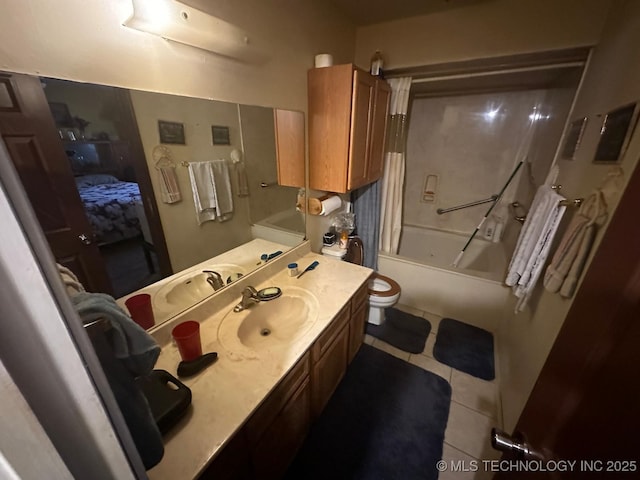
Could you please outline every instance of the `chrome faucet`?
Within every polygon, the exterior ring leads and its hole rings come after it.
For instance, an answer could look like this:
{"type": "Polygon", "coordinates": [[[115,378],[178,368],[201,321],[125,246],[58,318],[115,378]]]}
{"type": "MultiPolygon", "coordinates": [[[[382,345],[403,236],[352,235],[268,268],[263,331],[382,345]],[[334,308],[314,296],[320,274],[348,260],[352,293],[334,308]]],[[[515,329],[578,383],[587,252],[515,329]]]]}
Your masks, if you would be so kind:
{"type": "Polygon", "coordinates": [[[251,286],[247,286],[243,291],[241,301],[233,308],[234,312],[240,312],[250,307],[252,304],[259,303],[261,300],[255,288],[251,286]]]}
{"type": "Polygon", "coordinates": [[[207,274],[207,278],[206,280],[212,287],[216,291],[224,287],[224,282],[220,274],[217,272],[209,270],[203,270],[203,273],[207,274]]]}

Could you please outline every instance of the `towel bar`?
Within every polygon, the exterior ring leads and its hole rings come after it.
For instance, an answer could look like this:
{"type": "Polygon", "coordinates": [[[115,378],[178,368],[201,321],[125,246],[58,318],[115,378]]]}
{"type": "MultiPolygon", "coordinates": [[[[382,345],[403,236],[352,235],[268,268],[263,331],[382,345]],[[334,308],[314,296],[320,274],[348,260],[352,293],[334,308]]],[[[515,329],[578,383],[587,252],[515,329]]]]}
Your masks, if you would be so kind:
{"type": "Polygon", "coordinates": [[[559,202],[558,206],[576,207],[580,207],[584,200],[583,198],[575,198],[577,199],[569,200],[563,200],[559,202]]]}
{"type": "MultiPolygon", "coordinates": [[[[525,208],[516,201],[509,204],[509,208],[513,210],[513,219],[522,224],[524,224],[526,217],[526,213],[523,215],[518,215],[515,209],[521,208],[525,208]]],[[[562,200],[558,202],[558,207],[562,206],[569,207],[580,207],[584,200],[583,198],[575,198],[577,199],[566,200],[562,200]]]]}

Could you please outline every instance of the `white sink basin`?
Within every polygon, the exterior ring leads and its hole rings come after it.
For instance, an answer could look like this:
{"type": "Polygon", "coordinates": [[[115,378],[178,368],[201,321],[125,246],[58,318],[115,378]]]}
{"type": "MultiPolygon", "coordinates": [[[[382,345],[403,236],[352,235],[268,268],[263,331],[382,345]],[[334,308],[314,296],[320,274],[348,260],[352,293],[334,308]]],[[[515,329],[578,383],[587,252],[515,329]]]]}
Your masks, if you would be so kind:
{"type": "Polygon", "coordinates": [[[249,349],[255,351],[285,347],[306,333],[318,318],[319,305],[315,296],[307,290],[296,287],[285,287],[280,297],[272,300],[259,302],[240,312],[231,311],[223,318],[218,329],[218,339],[223,346],[231,351],[235,351],[249,349]]]}
{"type": "Polygon", "coordinates": [[[217,264],[204,267],[196,271],[188,272],[173,279],[161,287],[155,294],[152,299],[154,310],[165,313],[173,313],[190,307],[201,301],[214,293],[213,287],[207,282],[208,274],[202,271],[207,270],[215,271],[220,274],[226,286],[228,280],[234,281],[238,278],[238,274],[245,275],[245,269],[240,266],[232,264],[217,264]]]}

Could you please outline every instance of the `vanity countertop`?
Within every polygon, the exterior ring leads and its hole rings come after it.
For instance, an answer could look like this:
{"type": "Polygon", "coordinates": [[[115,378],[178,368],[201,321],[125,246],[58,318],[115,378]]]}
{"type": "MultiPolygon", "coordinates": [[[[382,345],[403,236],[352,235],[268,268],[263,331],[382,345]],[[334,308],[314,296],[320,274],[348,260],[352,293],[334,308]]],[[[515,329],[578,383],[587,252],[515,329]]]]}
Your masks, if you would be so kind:
{"type": "MultiPolygon", "coordinates": [[[[201,324],[201,339],[204,353],[218,351],[218,361],[196,376],[181,380],[192,390],[192,406],[186,416],[165,437],[165,453],[162,461],[148,472],[149,479],[192,479],[197,477],[239,429],[291,368],[373,272],[370,269],[331,259],[312,253],[307,253],[296,260],[301,271],[314,261],[318,261],[320,266],[298,279],[289,275],[286,266],[288,259],[273,260],[270,277],[255,275],[241,282],[246,285],[250,284],[258,289],[273,286],[280,287],[286,296],[288,286],[302,288],[314,294],[319,304],[318,317],[307,332],[286,347],[277,351],[249,352],[228,351],[218,340],[217,331],[222,320],[239,300],[239,296],[220,295],[209,299],[196,308],[184,313],[166,324],[166,330],[183,320],[199,320],[201,324]]],[[[175,375],[180,358],[177,348],[170,342],[162,342],[168,335],[156,335],[163,348],[155,368],[166,370],[175,375]]]]}

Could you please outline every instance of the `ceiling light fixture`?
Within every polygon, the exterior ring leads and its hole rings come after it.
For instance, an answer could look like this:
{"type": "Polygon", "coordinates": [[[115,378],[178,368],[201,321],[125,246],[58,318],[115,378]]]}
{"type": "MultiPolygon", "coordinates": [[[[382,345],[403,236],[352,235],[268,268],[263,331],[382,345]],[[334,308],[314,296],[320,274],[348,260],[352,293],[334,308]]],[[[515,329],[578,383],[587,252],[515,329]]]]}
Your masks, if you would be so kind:
{"type": "Polygon", "coordinates": [[[217,54],[236,59],[248,61],[254,60],[257,55],[250,43],[248,35],[241,29],[223,20],[174,0],[133,0],[133,15],[123,23],[127,27],[156,35],[169,40],[205,50],[217,54]]]}

